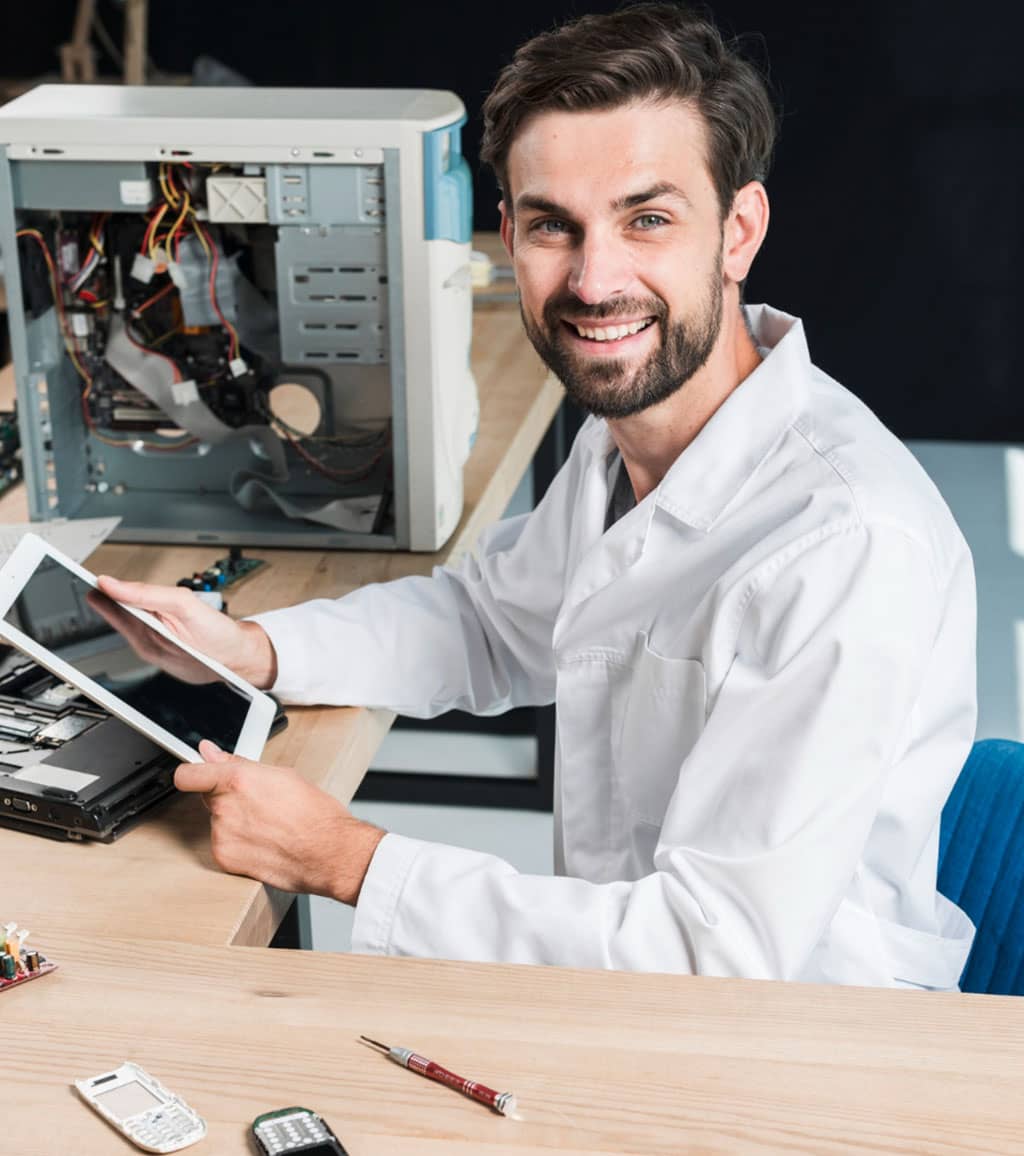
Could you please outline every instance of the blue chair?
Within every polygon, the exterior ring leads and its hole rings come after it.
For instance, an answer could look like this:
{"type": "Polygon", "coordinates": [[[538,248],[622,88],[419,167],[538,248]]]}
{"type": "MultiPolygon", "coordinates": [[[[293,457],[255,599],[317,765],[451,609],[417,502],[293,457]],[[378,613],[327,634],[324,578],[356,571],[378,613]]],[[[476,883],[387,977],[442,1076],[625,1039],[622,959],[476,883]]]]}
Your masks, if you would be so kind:
{"type": "Polygon", "coordinates": [[[999,739],[976,742],[947,802],[941,819],[938,877],[938,890],[964,910],[978,930],[960,982],[962,991],[993,994],[1024,995],[1024,744],[999,739]]]}

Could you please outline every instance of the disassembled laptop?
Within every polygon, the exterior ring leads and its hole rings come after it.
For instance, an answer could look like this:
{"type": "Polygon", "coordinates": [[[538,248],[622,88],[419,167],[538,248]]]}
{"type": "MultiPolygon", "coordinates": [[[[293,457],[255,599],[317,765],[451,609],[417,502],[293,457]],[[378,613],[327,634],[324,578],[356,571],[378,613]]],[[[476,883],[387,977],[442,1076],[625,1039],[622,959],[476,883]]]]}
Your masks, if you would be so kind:
{"type": "Polygon", "coordinates": [[[0,824],[62,839],[111,841],[125,830],[132,819],[173,790],[173,772],[177,759],[85,698],[83,694],[13,648],[0,649],[0,824]]]}

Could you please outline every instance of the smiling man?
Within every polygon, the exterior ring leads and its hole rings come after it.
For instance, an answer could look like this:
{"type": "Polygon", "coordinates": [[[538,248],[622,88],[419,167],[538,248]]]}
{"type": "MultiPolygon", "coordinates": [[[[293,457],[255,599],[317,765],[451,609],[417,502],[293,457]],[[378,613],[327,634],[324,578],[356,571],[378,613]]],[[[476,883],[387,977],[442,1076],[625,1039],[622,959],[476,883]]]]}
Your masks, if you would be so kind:
{"type": "Polygon", "coordinates": [[[527,334],[574,399],[590,413],[567,463],[534,513],[493,527],[464,566],[270,613],[240,625],[215,614],[187,593],[103,580],[109,594],[155,611],[187,639],[290,702],[369,704],[425,716],[455,707],[488,714],[525,704],[557,703],[556,876],[526,877],[495,857],[384,833],[359,821],[292,771],[249,764],[204,745],[207,764],[179,768],[178,787],[203,793],[211,812],[214,855],[224,869],[357,904],[354,946],[370,952],[898,986],[954,988],[972,940],[971,923],[935,890],[940,811],[974,737],[974,591],[970,556],[946,506],[907,451],[856,398],[812,365],[800,321],[763,306],[743,307],[742,286],[768,227],[765,179],[775,129],[763,82],[704,19],[674,6],[656,4],[586,18],[523,45],[486,101],[484,153],[502,185],[502,235],[514,265],[527,334]]]}
{"type": "MultiPolygon", "coordinates": [[[[769,211],[762,183],[745,180],[724,209],[708,165],[709,129],[695,102],[670,98],[657,87],[611,107],[535,112],[520,125],[504,156],[493,156],[503,183],[502,236],[515,264],[525,328],[537,351],[565,385],[568,395],[590,414],[616,421],[616,440],[638,501],[658,484],[676,457],[736,385],[753,371],[760,358],[741,311],[739,288],[764,237],[769,211]]],[[[534,105],[533,95],[513,91],[491,97],[492,117],[513,116],[534,105]],[[510,95],[522,102],[505,112],[510,95]]],[[[773,113],[751,72],[752,93],[762,99],[758,164],[767,167],[773,113]]]]}

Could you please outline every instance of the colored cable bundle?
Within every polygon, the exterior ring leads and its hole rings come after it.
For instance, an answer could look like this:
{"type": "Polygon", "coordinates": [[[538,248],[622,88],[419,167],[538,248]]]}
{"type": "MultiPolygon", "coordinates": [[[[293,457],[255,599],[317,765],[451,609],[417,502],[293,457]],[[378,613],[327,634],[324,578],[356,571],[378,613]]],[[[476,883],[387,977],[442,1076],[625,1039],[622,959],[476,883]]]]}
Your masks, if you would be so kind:
{"type": "Polygon", "coordinates": [[[26,228],[17,231],[17,237],[29,237],[40,246],[48,269],[51,291],[58,318],[59,327],[68,356],[86,387],[91,388],[92,378],[79,359],[73,336],[68,325],[58,273],[49,246],[41,232],[34,228],[26,228]]]}
{"type": "MultiPolygon", "coordinates": [[[[240,356],[240,344],[237,333],[224,314],[217,297],[216,282],[220,261],[219,249],[209,232],[199,221],[190,189],[183,184],[179,190],[172,166],[160,163],[158,177],[164,202],[151,214],[139,253],[153,262],[153,271],[160,273],[167,272],[170,265],[177,262],[185,229],[190,227],[203,250],[209,265],[208,290],[211,305],[229,339],[229,358],[233,361],[240,356]],[[160,226],[167,214],[176,211],[177,215],[172,225],[161,235],[160,226]],[[165,260],[159,257],[162,248],[165,260]]],[[[167,286],[137,309],[136,316],[171,289],[167,286]]]]}

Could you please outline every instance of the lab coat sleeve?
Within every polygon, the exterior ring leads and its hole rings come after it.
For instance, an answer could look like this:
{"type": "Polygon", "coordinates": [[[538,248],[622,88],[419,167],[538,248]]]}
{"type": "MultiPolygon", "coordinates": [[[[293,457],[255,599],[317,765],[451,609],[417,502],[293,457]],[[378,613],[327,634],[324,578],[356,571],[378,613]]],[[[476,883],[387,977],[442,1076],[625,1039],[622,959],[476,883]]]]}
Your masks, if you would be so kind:
{"type": "Polygon", "coordinates": [[[338,600],[319,599],[252,617],[268,634],[277,654],[278,676],[272,692],[287,703],[382,707],[415,717],[431,717],[454,708],[478,714],[499,713],[516,706],[549,704],[554,698],[553,626],[563,589],[566,545],[573,515],[572,496],[578,461],[571,457],[532,514],[505,520],[483,533],[476,552],[457,567],[437,567],[430,578],[413,576],[386,583],[365,586],[338,600]]]}
{"type": "MultiPolygon", "coordinates": [[[[493,856],[387,835],[376,850],[357,907],[353,945],[358,951],[477,960],[772,978],[798,978],[851,884],[893,763],[901,757],[931,664],[953,666],[941,678],[972,672],[973,576],[968,553],[943,575],[925,546],[895,528],[854,526],[832,529],[766,560],[746,578],[736,606],[716,620],[715,631],[731,631],[734,649],[728,673],[710,693],[705,728],[680,766],[678,781],[665,813],[651,874],[635,881],[594,884],[579,879],[524,876],[493,856]]],[[[973,711],[961,709],[959,718],[935,718],[936,729],[952,727],[969,745],[973,711]]]]}

